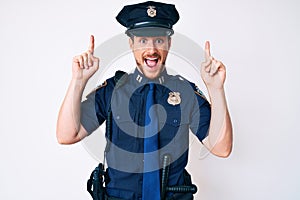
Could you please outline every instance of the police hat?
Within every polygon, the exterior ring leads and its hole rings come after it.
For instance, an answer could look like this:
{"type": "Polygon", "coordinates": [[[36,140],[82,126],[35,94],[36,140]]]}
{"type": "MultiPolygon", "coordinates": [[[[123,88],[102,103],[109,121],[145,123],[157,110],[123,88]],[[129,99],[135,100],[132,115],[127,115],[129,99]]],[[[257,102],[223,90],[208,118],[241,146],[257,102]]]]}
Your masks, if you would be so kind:
{"type": "Polygon", "coordinates": [[[116,18],[119,23],[127,28],[126,34],[130,36],[134,35],[137,36],[171,36],[174,32],[172,28],[175,23],[179,20],[179,14],[175,7],[175,5],[158,2],[151,1],[147,1],[147,2],[136,4],[124,6],[122,10],[119,13],[116,18]]]}

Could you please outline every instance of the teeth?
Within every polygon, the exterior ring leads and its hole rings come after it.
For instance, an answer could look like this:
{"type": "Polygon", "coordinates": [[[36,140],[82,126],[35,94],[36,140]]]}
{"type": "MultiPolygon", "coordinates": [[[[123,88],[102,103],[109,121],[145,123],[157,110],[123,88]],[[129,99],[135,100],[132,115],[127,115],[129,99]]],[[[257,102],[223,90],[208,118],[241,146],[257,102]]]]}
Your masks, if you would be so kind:
{"type": "Polygon", "coordinates": [[[145,58],[148,60],[157,60],[159,58],[145,58]]]}

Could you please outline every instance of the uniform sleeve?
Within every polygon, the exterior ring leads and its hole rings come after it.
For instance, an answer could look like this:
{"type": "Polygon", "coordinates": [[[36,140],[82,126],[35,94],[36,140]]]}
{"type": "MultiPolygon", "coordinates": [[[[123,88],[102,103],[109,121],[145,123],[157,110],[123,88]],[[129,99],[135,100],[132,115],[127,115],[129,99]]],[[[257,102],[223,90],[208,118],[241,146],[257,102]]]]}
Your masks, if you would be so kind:
{"type": "Polygon", "coordinates": [[[206,138],[208,134],[210,122],[211,112],[211,108],[210,104],[205,97],[201,91],[194,85],[192,85],[194,89],[195,96],[196,96],[191,116],[191,120],[190,127],[192,131],[197,137],[202,143],[202,140],[206,138]]]}
{"type": "Polygon", "coordinates": [[[90,134],[94,131],[100,126],[99,122],[97,118],[95,107],[95,91],[93,92],[87,96],[86,100],[84,100],[81,104],[81,123],[82,125],[88,133],[89,134],[90,134]]]}

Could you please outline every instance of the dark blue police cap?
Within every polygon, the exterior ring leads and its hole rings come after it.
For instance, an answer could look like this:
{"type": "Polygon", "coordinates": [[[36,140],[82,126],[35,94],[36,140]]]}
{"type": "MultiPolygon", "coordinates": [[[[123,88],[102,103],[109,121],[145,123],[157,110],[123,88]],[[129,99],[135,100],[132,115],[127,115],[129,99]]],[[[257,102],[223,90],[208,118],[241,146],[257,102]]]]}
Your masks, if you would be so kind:
{"type": "Polygon", "coordinates": [[[174,32],[172,28],[175,23],[179,20],[179,14],[175,7],[175,5],[158,2],[151,1],[147,1],[147,2],[136,4],[124,6],[122,10],[119,13],[116,18],[119,23],[127,28],[126,34],[130,36],[134,35],[137,36],[153,36],[172,35],[174,32]]]}

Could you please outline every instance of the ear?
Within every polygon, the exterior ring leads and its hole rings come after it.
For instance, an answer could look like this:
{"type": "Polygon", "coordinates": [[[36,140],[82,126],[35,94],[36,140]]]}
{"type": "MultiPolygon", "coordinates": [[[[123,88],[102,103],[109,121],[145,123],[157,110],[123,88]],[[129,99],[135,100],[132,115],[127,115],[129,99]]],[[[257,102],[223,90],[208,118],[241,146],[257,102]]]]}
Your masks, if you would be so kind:
{"type": "Polygon", "coordinates": [[[168,37],[168,51],[170,49],[171,45],[172,41],[171,43],[171,37],[168,37]]]}
{"type": "Polygon", "coordinates": [[[129,37],[129,41],[130,49],[133,50],[133,38],[129,37]]]}

